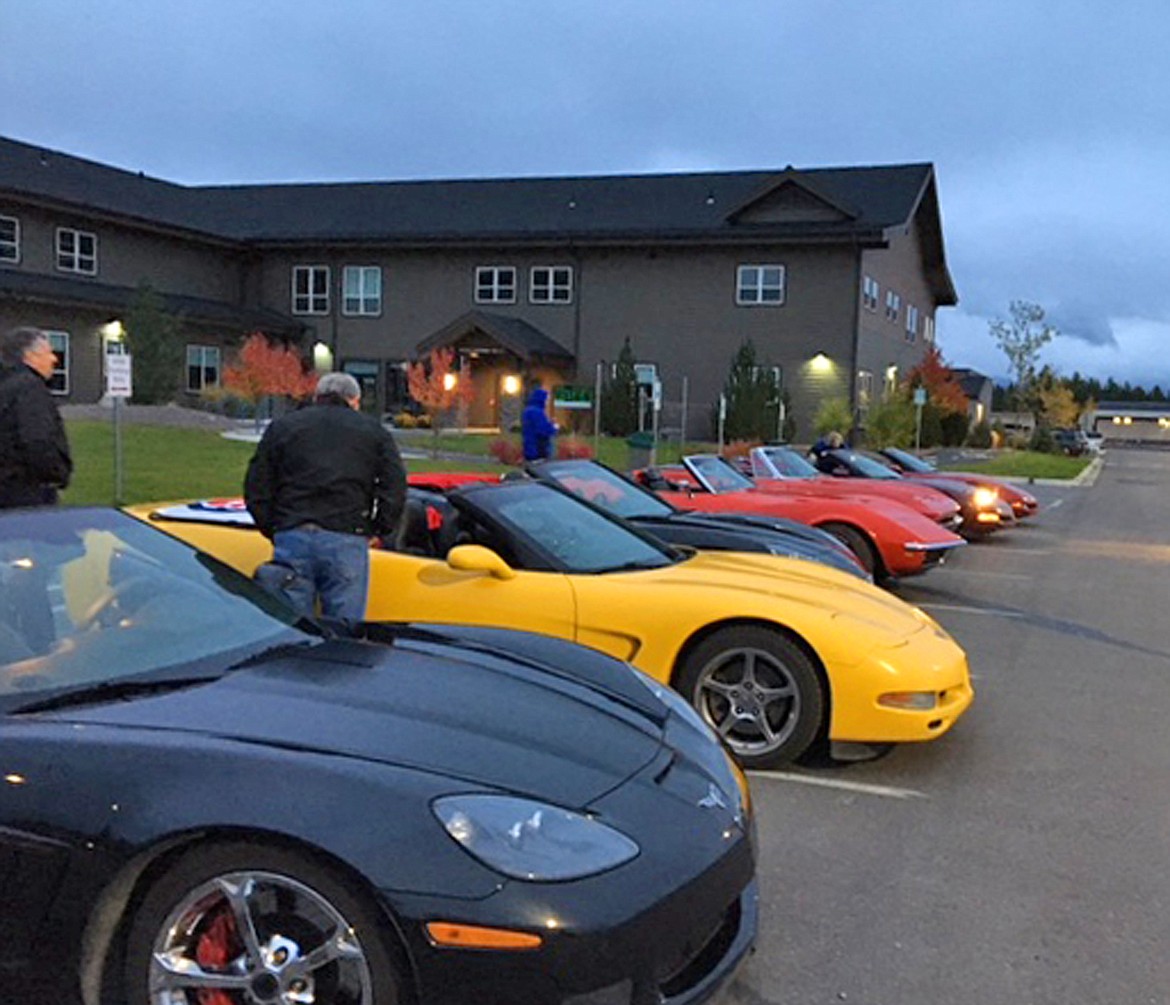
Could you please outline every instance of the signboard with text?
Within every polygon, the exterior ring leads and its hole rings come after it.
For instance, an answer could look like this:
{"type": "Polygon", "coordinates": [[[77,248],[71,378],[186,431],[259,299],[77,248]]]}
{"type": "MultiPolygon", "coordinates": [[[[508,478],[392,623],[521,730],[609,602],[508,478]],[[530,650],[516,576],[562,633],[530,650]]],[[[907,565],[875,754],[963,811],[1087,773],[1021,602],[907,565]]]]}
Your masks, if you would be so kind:
{"type": "Polygon", "coordinates": [[[126,355],[107,355],[106,360],[106,394],[112,398],[128,398],[132,396],[132,356],[126,355]]]}
{"type": "Polygon", "coordinates": [[[553,406],[557,408],[566,409],[591,409],[593,404],[593,392],[591,388],[585,386],[563,385],[554,390],[553,406]]]}

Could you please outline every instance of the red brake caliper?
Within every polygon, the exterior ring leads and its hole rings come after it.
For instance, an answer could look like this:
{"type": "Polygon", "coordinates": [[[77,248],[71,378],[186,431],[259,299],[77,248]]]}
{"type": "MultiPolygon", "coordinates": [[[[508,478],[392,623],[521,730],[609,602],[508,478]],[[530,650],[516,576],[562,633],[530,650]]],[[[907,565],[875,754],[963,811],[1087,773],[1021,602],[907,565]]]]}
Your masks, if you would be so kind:
{"type": "MultiPolygon", "coordinates": [[[[214,972],[224,970],[229,962],[237,957],[242,950],[234,918],[226,907],[220,909],[205,927],[197,942],[195,956],[200,967],[214,972]]],[[[235,999],[226,991],[214,989],[200,989],[195,996],[199,1005],[236,1005],[235,999]]]]}

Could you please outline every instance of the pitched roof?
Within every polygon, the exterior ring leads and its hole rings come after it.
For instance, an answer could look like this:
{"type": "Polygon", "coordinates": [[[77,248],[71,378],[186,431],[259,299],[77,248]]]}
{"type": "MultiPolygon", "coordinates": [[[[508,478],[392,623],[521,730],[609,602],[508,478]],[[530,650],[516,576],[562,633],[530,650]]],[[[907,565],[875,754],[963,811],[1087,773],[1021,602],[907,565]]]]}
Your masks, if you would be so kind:
{"type": "Polygon", "coordinates": [[[572,354],[557,342],[539,329],[522,319],[478,311],[469,311],[418,343],[417,350],[421,355],[436,349],[452,346],[459,341],[477,333],[482,333],[524,361],[535,359],[548,361],[573,359],[572,354]]]}
{"type": "Polygon", "coordinates": [[[316,244],[385,245],[519,243],[744,242],[818,242],[847,240],[864,246],[882,247],[889,229],[909,226],[918,215],[926,257],[925,267],[941,303],[954,302],[954,290],[947,273],[933,169],[929,163],[858,167],[636,175],[220,186],[183,186],[0,137],[0,195],[73,206],[200,235],[206,239],[261,245],[316,244]],[[778,190],[803,194],[805,207],[817,202],[826,212],[783,212],[766,205],[778,190]]]}

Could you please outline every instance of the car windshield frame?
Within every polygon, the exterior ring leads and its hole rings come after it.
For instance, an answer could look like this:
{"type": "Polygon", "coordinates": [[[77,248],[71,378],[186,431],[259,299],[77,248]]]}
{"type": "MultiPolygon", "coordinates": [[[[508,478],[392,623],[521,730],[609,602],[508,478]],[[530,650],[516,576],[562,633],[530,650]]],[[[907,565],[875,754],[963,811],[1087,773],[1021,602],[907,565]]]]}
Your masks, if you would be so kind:
{"type": "Polygon", "coordinates": [[[682,462],[687,471],[706,492],[713,494],[755,490],[755,485],[751,478],[739,471],[722,456],[715,454],[693,454],[682,457],[682,462]]]}
{"type": "Polygon", "coordinates": [[[895,463],[916,474],[939,474],[939,469],[925,460],[900,448],[890,447],[885,449],[881,452],[895,463]]]}
{"type": "Polygon", "coordinates": [[[552,484],[616,516],[626,519],[667,519],[680,511],[649,490],[610,468],[593,460],[574,459],[551,461],[530,465],[527,470],[538,480],[552,484]],[[591,495],[585,494],[588,482],[601,482],[605,490],[591,495]],[[572,483],[579,479],[582,483],[580,491],[572,483]]]}
{"type": "Polygon", "coordinates": [[[186,678],[215,679],[248,655],[280,644],[320,640],[324,631],[239,572],[145,522],[111,508],[61,507],[0,512],[0,711],[8,712],[58,695],[133,682],[186,678]]]}
{"type": "Polygon", "coordinates": [[[791,480],[812,480],[820,478],[822,474],[815,466],[798,452],[788,447],[779,446],[775,447],[760,447],[752,449],[753,469],[755,458],[759,458],[770,473],[769,477],[791,480]]]}
{"type": "Polygon", "coordinates": [[[856,451],[834,450],[826,452],[826,456],[831,460],[835,461],[846,467],[856,475],[873,480],[898,481],[902,480],[902,476],[888,466],[856,451]]]}
{"type": "MultiPolygon", "coordinates": [[[[550,571],[578,575],[594,575],[642,569],[664,568],[684,560],[688,556],[609,512],[556,485],[536,479],[466,485],[448,496],[461,512],[461,519],[468,516],[505,537],[510,555],[501,556],[519,562],[519,568],[528,571],[550,571]]],[[[492,541],[481,542],[492,548],[492,541]]]]}

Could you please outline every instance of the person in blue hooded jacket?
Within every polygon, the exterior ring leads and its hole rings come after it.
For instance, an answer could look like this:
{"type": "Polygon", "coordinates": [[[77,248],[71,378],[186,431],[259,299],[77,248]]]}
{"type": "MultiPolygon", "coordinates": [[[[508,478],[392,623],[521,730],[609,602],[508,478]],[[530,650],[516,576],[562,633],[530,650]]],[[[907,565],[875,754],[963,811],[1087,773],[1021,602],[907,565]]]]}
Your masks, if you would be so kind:
{"type": "Polygon", "coordinates": [[[521,416],[521,426],[524,460],[529,461],[543,460],[552,456],[554,438],[558,430],[557,425],[547,416],[546,409],[548,393],[545,389],[538,387],[532,390],[521,416]]]}

